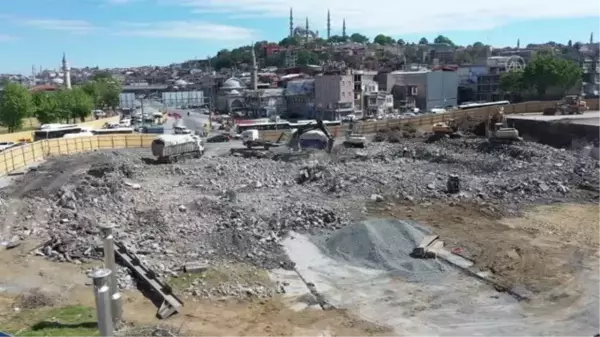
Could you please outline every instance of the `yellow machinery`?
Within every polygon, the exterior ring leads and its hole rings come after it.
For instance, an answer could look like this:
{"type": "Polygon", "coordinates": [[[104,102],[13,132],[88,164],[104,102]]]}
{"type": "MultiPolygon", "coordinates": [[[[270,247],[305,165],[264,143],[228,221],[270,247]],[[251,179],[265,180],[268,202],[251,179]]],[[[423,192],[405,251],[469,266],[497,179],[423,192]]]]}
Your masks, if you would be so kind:
{"type": "Polygon", "coordinates": [[[543,115],[561,115],[582,114],[589,109],[586,101],[582,99],[580,95],[570,95],[566,96],[554,106],[544,109],[543,115]]]}

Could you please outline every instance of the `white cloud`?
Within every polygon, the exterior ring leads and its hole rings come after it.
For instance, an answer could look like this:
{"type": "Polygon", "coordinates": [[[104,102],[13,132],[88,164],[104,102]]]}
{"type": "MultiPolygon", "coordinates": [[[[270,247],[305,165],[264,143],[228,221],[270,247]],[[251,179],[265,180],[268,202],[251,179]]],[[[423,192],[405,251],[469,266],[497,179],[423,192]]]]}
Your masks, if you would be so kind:
{"type": "Polygon", "coordinates": [[[327,9],[330,9],[332,18],[332,28],[339,32],[345,17],[348,32],[361,32],[369,34],[383,33],[396,35],[416,33],[426,33],[456,30],[476,30],[496,28],[514,21],[535,19],[585,17],[597,15],[599,8],[598,0],[572,0],[567,3],[549,0],[506,0],[500,1],[460,0],[456,2],[448,2],[444,0],[434,0],[424,3],[417,1],[380,0],[372,3],[361,0],[305,0],[301,1],[291,0],[168,0],[168,3],[189,7],[194,13],[212,13],[216,11],[246,15],[261,14],[265,16],[284,18],[289,17],[289,10],[292,6],[296,23],[303,24],[307,15],[314,29],[325,30],[327,9]]]}
{"type": "Polygon", "coordinates": [[[250,41],[256,38],[256,34],[253,30],[241,27],[195,21],[170,21],[168,22],[144,23],[122,23],[116,34],[121,35],[168,38],[206,40],[250,41]]]}
{"type": "Polygon", "coordinates": [[[34,27],[39,29],[48,30],[65,31],[79,34],[88,33],[96,28],[90,23],[86,21],[80,20],[71,20],[49,19],[31,19],[21,21],[21,24],[34,27]]]}

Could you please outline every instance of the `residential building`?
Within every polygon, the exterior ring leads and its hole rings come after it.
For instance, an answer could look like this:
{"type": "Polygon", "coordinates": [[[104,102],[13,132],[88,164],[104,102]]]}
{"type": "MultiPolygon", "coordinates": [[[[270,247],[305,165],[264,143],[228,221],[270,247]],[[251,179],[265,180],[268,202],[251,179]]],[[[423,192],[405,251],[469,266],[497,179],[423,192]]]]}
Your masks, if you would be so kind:
{"type": "Polygon", "coordinates": [[[316,117],[315,100],[315,79],[295,79],[287,82],[284,94],[286,106],[285,112],[281,114],[281,117],[287,119],[311,119],[316,117]]]}
{"type": "Polygon", "coordinates": [[[434,108],[440,108],[457,105],[458,81],[458,72],[445,70],[432,71],[428,70],[418,70],[416,71],[395,71],[388,74],[386,84],[387,91],[393,95],[394,99],[394,107],[400,110],[404,110],[416,107],[422,110],[430,110],[434,108]]]}
{"type": "Polygon", "coordinates": [[[393,95],[385,92],[374,91],[376,92],[369,92],[364,94],[364,111],[366,115],[375,115],[387,113],[391,112],[394,106],[394,99],[393,95]]]}
{"type": "Polygon", "coordinates": [[[357,71],[352,71],[353,78],[354,84],[354,106],[361,110],[364,106],[364,99],[363,95],[368,92],[375,92],[379,91],[377,83],[373,81],[378,72],[372,71],[367,71],[359,70],[357,71]]]}
{"type": "Polygon", "coordinates": [[[317,110],[321,115],[323,119],[336,120],[346,115],[351,114],[354,110],[354,82],[353,75],[339,74],[324,74],[315,77],[315,102],[317,110]]]}

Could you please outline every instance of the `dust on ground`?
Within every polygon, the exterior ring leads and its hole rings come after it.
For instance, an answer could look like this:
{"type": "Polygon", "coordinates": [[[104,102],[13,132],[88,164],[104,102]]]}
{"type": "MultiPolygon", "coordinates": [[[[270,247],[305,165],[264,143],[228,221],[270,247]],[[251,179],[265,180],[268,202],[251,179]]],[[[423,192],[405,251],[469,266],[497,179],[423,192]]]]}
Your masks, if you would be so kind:
{"type": "MultiPolygon", "coordinates": [[[[189,296],[183,297],[185,305],[182,309],[181,313],[163,321],[156,319],[156,307],[137,290],[124,292],[124,318],[127,327],[136,326],[162,326],[185,335],[314,335],[348,336],[369,335],[391,335],[390,329],[357,318],[343,310],[313,310],[296,311],[290,310],[281,298],[241,300],[242,299],[222,300],[199,299],[189,296]]],[[[78,265],[67,263],[58,263],[26,254],[36,246],[32,241],[11,250],[0,251],[0,262],[3,271],[0,275],[0,326],[8,329],[12,332],[25,331],[50,320],[60,320],[63,312],[82,312],[83,308],[94,308],[93,290],[90,286],[86,271],[95,266],[91,264],[78,265]]],[[[206,281],[232,280],[254,272],[254,268],[228,268],[220,267],[206,276],[206,281]],[[231,275],[226,275],[225,271],[236,271],[231,275]]],[[[92,331],[89,326],[78,327],[80,334],[92,331]]]]}
{"type": "Polygon", "coordinates": [[[385,205],[372,205],[371,216],[390,216],[402,219],[411,219],[433,227],[434,232],[439,235],[449,249],[456,248],[463,250],[463,254],[473,259],[480,269],[492,271],[497,282],[506,287],[524,287],[534,294],[549,295],[558,287],[572,281],[586,264],[596,260],[598,254],[599,224],[599,204],[561,204],[534,207],[524,211],[521,217],[513,218],[501,218],[493,208],[471,203],[450,204],[434,203],[426,203],[417,205],[403,203],[385,205]]]}

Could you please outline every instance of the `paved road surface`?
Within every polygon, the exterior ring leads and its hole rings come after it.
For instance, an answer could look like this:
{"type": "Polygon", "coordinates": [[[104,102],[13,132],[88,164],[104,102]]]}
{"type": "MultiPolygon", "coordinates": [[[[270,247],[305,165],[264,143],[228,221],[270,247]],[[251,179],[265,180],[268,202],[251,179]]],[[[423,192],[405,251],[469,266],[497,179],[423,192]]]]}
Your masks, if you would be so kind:
{"type": "Polygon", "coordinates": [[[600,125],[600,111],[588,111],[583,114],[579,115],[566,115],[544,116],[541,114],[522,114],[510,115],[506,117],[509,119],[518,119],[539,120],[543,121],[562,120],[567,119],[572,120],[572,124],[573,123],[588,125],[600,125]]]}

